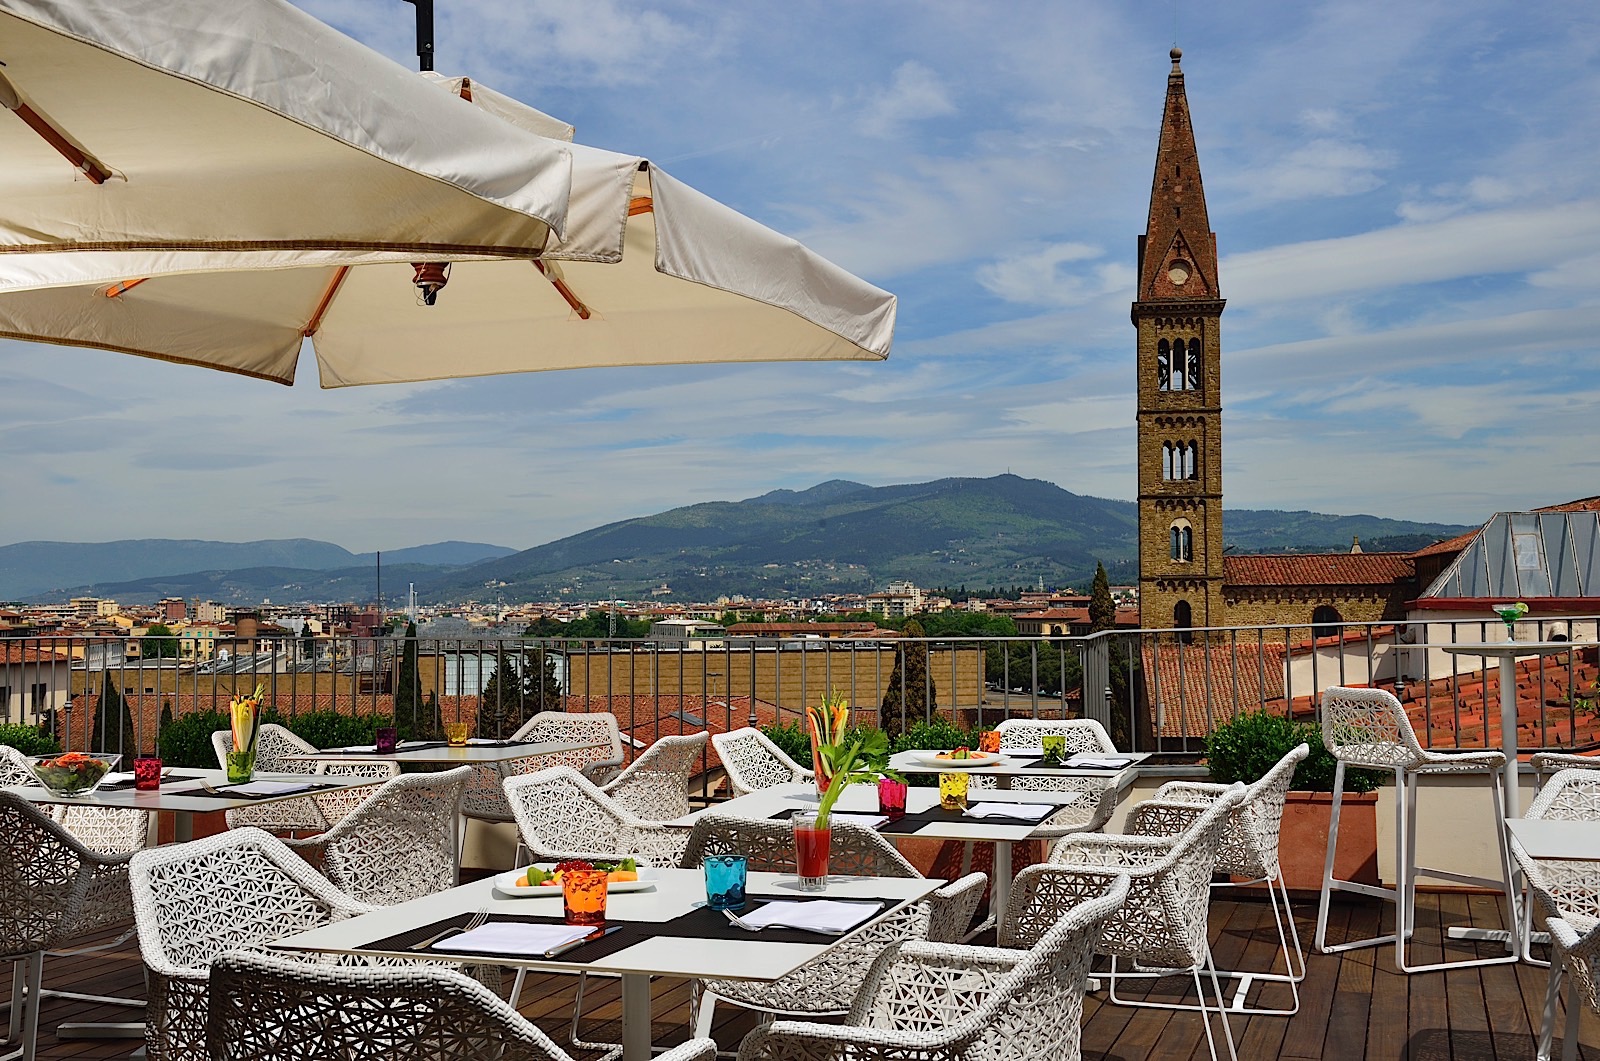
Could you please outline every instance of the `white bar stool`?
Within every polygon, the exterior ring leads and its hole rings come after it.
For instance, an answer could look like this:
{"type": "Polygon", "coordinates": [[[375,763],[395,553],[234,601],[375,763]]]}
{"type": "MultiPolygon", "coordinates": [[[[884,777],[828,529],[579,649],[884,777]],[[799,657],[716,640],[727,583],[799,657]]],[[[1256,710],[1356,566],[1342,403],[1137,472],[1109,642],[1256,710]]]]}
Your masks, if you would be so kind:
{"type": "Polygon", "coordinates": [[[1503,753],[1497,751],[1435,752],[1422,748],[1400,702],[1385,690],[1336,687],[1325,690],[1322,703],[1323,742],[1337,760],[1324,871],[1320,894],[1315,943],[1321,954],[1394,943],[1397,969],[1409,973],[1516,962],[1519,956],[1517,897],[1503,822],[1503,753]],[[1480,774],[1487,775],[1492,789],[1492,820],[1488,824],[1497,840],[1502,877],[1496,880],[1416,865],[1416,793],[1423,776],[1480,774]],[[1407,944],[1415,932],[1415,885],[1418,876],[1502,890],[1512,910],[1507,918],[1508,953],[1490,958],[1474,958],[1419,965],[1408,964],[1407,944]],[[1334,878],[1333,871],[1346,766],[1391,771],[1395,779],[1396,823],[1396,888],[1387,888],[1334,878]],[[1330,900],[1333,891],[1347,891],[1396,903],[1395,933],[1330,945],[1325,942],[1330,900]]]}

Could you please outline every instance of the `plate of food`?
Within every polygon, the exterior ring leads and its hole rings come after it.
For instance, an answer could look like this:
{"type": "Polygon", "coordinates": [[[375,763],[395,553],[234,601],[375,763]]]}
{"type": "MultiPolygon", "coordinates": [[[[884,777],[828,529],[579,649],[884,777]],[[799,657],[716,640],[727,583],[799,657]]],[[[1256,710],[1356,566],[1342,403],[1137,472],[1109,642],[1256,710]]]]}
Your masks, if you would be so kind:
{"type": "Polygon", "coordinates": [[[602,869],[608,873],[608,892],[616,893],[640,891],[655,888],[656,875],[653,868],[634,857],[615,861],[601,860],[569,860],[558,863],[541,863],[495,875],[494,884],[497,891],[513,897],[562,896],[562,873],[569,869],[602,869]]]}
{"type": "Polygon", "coordinates": [[[995,765],[1005,758],[1004,754],[982,752],[963,747],[958,747],[948,751],[926,751],[913,753],[916,759],[924,765],[941,767],[947,769],[968,769],[995,765]]]}

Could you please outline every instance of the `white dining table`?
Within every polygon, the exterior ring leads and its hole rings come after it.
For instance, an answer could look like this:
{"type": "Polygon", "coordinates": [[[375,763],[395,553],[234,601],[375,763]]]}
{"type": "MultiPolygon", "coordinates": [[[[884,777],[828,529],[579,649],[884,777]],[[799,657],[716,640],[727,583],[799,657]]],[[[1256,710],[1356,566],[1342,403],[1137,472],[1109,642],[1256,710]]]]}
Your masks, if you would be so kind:
{"type": "MultiPolygon", "coordinates": [[[[995,850],[988,919],[974,931],[997,925],[1007,906],[1012,878],[1012,844],[1034,838],[1048,824],[1049,818],[1036,823],[1013,820],[969,817],[954,812],[919,824],[910,832],[879,830],[886,839],[918,838],[970,842],[994,842],[995,850]]],[[[786,812],[815,808],[818,801],[814,783],[790,783],[752,792],[715,806],[704,812],[765,821],[786,812]]],[[[1085,798],[1077,792],[1037,790],[969,789],[969,805],[984,803],[1054,804],[1064,810],[1085,798]]],[[[834,813],[878,815],[876,786],[860,784],[848,787],[834,806],[834,813]]],[[[907,789],[907,814],[931,812],[940,805],[936,788],[912,787],[907,789]]]]}
{"type": "Polygon", "coordinates": [[[1507,818],[1505,824],[1509,833],[1533,859],[1569,861],[1600,861],[1600,821],[1581,821],[1554,819],[1507,818]]]}
{"type": "Polygon", "coordinates": [[[40,786],[20,786],[11,790],[34,803],[82,807],[89,806],[171,813],[175,815],[175,838],[178,843],[193,839],[193,819],[195,815],[262,805],[270,802],[334,790],[370,786],[379,783],[372,778],[338,775],[256,772],[252,780],[292,788],[275,795],[244,796],[228,794],[226,773],[219,769],[173,768],[164,772],[164,779],[159,790],[137,790],[130,785],[113,789],[102,788],[84,795],[60,796],[40,786]]]}
{"type": "Polygon", "coordinates": [[[934,774],[963,770],[976,777],[991,777],[999,790],[1012,788],[1012,779],[1017,777],[1059,779],[1097,778],[1114,785],[1120,790],[1130,785],[1136,776],[1136,767],[1153,753],[1143,752],[1095,753],[1090,757],[1125,763],[1121,768],[1054,766],[1043,765],[1043,749],[1027,750],[1005,749],[999,760],[991,765],[964,765],[959,761],[929,762],[926,757],[935,753],[924,751],[906,751],[894,754],[890,759],[890,768],[904,774],[934,774]]]}
{"type": "Polygon", "coordinates": [[[361,762],[384,761],[406,764],[424,764],[445,768],[473,764],[493,764],[546,755],[552,755],[610,746],[607,741],[567,741],[543,742],[473,739],[463,746],[450,747],[445,741],[404,741],[392,752],[378,752],[370,745],[326,749],[313,753],[296,753],[284,757],[293,760],[323,762],[361,762]]]}
{"type": "MultiPolygon", "coordinates": [[[[931,893],[945,882],[919,878],[830,877],[823,892],[802,892],[794,874],[749,873],[747,894],[810,898],[885,899],[882,911],[842,937],[815,935],[815,942],[788,942],[764,939],[761,933],[739,933],[737,938],[694,939],[679,935],[650,936],[601,957],[583,960],[581,948],[561,957],[485,955],[496,964],[550,972],[598,972],[619,974],[622,988],[623,1061],[648,1061],[652,1055],[650,978],[657,976],[762,981],[778,980],[874,923],[931,893]]],[[[290,936],[270,945],[275,949],[420,960],[473,956],[468,952],[415,951],[409,946],[383,945],[386,940],[435,925],[441,921],[486,909],[492,921],[496,915],[529,914],[562,917],[559,888],[551,896],[511,897],[495,889],[491,878],[290,936]]],[[[693,911],[706,900],[701,870],[659,869],[651,889],[608,895],[606,924],[663,924],[693,911]]]]}

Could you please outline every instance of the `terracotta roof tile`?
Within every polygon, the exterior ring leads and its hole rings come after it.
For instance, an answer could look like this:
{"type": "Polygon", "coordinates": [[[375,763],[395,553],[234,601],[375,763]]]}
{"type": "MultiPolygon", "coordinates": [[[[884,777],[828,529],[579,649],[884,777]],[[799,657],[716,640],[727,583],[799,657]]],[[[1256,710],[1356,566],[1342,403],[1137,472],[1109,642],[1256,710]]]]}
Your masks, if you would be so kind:
{"type": "Polygon", "coordinates": [[[1386,584],[1415,576],[1409,553],[1360,553],[1230,555],[1224,557],[1224,581],[1229,586],[1324,585],[1351,585],[1386,584]]]}

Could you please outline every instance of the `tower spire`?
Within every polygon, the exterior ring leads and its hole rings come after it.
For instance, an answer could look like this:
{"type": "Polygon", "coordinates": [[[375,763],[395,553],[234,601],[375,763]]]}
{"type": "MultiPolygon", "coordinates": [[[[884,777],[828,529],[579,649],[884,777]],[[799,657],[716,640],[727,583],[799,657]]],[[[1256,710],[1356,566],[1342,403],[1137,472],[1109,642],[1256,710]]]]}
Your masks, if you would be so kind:
{"type": "Polygon", "coordinates": [[[1210,228],[1181,65],[1182,50],[1174,46],[1170,52],[1171,64],[1146,229],[1139,246],[1139,300],[1146,301],[1165,299],[1214,299],[1220,297],[1215,237],[1210,228]]]}
{"type": "Polygon", "coordinates": [[[1175,45],[1172,52],[1146,231],[1138,241],[1139,288],[1130,314],[1137,331],[1137,414],[1141,624],[1148,628],[1182,628],[1226,625],[1227,609],[1224,597],[1220,368],[1220,317],[1225,306],[1218,284],[1216,241],[1210,228],[1180,61],[1183,53],[1175,45]]]}

